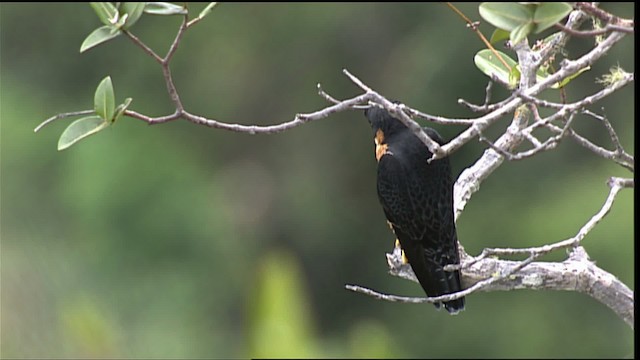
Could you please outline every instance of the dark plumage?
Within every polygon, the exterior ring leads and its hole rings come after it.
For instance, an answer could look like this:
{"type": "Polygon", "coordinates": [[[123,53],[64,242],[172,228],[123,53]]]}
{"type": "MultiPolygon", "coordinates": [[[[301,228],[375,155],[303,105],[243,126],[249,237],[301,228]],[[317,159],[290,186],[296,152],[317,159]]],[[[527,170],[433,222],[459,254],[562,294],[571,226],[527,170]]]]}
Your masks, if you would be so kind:
{"type": "MultiPolygon", "coordinates": [[[[459,271],[444,271],[443,267],[448,264],[459,264],[459,256],[457,246],[457,237],[453,211],[453,182],[449,158],[443,158],[427,163],[432,154],[424,144],[403,124],[383,109],[372,107],[364,112],[372,127],[376,146],[376,157],[378,161],[377,180],[378,197],[387,218],[401,246],[408,261],[427,295],[431,297],[456,292],[462,290],[459,271]]],[[[464,309],[464,298],[443,303],[450,313],[456,313],[464,309]]],[[[442,145],[443,141],[435,129],[423,128],[430,138],[442,145]]],[[[436,303],[437,309],[441,305],[436,303]]]]}

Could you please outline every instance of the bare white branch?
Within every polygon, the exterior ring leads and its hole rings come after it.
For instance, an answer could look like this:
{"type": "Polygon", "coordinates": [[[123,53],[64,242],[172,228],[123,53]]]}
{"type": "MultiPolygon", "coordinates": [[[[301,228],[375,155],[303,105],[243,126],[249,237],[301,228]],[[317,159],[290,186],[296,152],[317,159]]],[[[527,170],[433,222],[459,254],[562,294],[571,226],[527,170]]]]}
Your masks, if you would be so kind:
{"type": "MultiPolygon", "coordinates": [[[[446,271],[461,269],[461,273],[464,290],[451,294],[435,297],[421,298],[386,295],[367,288],[350,285],[348,289],[388,301],[412,303],[429,303],[453,300],[480,291],[511,290],[517,289],[556,290],[578,291],[593,297],[614,311],[633,328],[634,318],[633,292],[614,276],[599,268],[589,260],[586,252],[580,243],[591,230],[609,213],[619,191],[624,188],[634,187],[633,179],[612,177],[607,182],[611,189],[601,208],[578,232],[574,237],[538,247],[522,248],[486,248],[476,257],[470,256],[461,248],[461,266],[447,266],[446,271]],[[561,249],[572,249],[569,258],[561,263],[535,262],[536,258],[561,249]],[[521,255],[529,255],[524,261],[503,260],[498,256],[521,255]]],[[[418,282],[410,266],[404,263],[400,248],[395,247],[393,252],[386,255],[391,274],[411,281],[418,282]]]]}

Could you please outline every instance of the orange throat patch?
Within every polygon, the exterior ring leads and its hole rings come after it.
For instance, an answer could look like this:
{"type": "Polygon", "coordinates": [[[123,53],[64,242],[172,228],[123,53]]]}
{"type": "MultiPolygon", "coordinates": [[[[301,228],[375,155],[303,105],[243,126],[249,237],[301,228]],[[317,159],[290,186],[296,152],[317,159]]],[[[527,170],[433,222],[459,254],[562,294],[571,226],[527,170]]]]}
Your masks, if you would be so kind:
{"type": "Polygon", "coordinates": [[[391,154],[388,150],[388,146],[384,141],[384,134],[382,130],[378,129],[376,132],[374,140],[376,146],[375,149],[375,155],[378,162],[385,154],[391,154]]]}

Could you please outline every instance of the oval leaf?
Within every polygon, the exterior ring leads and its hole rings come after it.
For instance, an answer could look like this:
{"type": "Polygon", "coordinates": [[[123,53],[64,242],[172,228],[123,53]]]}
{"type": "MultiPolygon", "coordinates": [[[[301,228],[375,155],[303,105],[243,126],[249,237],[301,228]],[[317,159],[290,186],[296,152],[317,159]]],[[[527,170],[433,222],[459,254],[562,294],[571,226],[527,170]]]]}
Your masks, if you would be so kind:
{"type": "Polygon", "coordinates": [[[534,32],[538,33],[554,25],[568,15],[572,10],[572,6],[567,3],[548,2],[544,2],[537,6],[535,11],[533,20],[536,25],[534,32]]]}
{"type": "Polygon", "coordinates": [[[82,139],[95,133],[107,127],[109,123],[105,121],[100,117],[96,116],[90,116],[79,119],[75,121],[67,127],[60,137],[58,143],[58,150],[64,150],[82,139]]]}
{"type": "Polygon", "coordinates": [[[106,25],[113,25],[116,21],[118,16],[118,12],[116,8],[112,3],[108,2],[91,2],[90,4],[96,13],[102,23],[106,25]]]}
{"type": "Polygon", "coordinates": [[[496,28],[492,34],[490,40],[490,44],[494,44],[501,41],[508,40],[510,37],[510,32],[507,31],[499,28],[496,28]]]}
{"type": "Polygon", "coordinates": [[[521,71],[519,70],[519,66],[513,66],[509,74],[509,81],[508,85],[509,89],[515,89],[519,83],[520,81],[521,75],[521,71]]]}
{"type": "Polygon", "coordinates": [[[80,49],[81,53],[94,47],[100,44],[110,40],[116,37],[122,33],[112,26],[105,25],[95,30],[90,34],[87,37],[83,42],[80,49]]]}
{"type": "Polygon", "coordinates": [[[500,3],[482,3],[479,7],[479,13],[486,21],[498,28],[510,31],[524,24],[533,20],[533,11],[530,7],[513,2],[504,2],[500,3]]]}
{"type": "Polygon", "coordinates": [[[527,22],[517,27],[513,30],[511,31],[510,36],[511,44],[514,45],[518,43],[527,37],[531,32],[534,29],[535,25],[531,22],[527,22]]]}
{"type": "Polygon", "coordinates": [[[123,26],[124,29],[128,29],[132,26],[138,21],[142,14],[145,7],[145,2],[126,2],[122,4],[122,9],[124,13],[128,15],[125,22],[123,26]]]}
{"type": "Polygon", "coordinates": [[[491,78],[495,78],[504,83],[509,84],[512,74],[511,69],[514,69],[517,63],[507,55],[499,51],[497,51],[510,67],[510,69],[506,69],[503,63],[496,57],[492,51],[488,49],[485,49],[478,52],[474,57],[474,61],[477,67],[485,74],[491,78]]]}
{"type": "Polygon", "coordinates": [[[176,15],[183,14],[181,15],[187,14],[187,10],[183,7],[171,3],[165,2],[147,2],[143,12],[155,15],[176,15]]]}
{"type": "Polygon", "coordinates": [[[94,108],[98,116],[99,116],[104,120],[109,122],[112,121],[115,111],[115,104],[114,93],[112,84],[111,80],[109,76],[106,76],[101,82],[98,86],[95,92],[94,97],[94,108]]]}
{"type": "Polygon", "coordinates": [[[586,67],[581,69],[575,73],[563,79],[559,82],[552,85],[551,88],[556,89],[562,88],[566,85],[572,80],[584,72],[590,70],[590,65],[586,67]]]}

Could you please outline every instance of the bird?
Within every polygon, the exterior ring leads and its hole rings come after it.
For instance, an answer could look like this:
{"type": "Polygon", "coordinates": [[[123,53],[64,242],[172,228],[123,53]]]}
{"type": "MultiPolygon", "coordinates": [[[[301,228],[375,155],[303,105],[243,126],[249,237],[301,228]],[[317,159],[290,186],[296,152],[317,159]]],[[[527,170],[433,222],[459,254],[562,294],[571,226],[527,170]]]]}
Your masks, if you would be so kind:
{"type": "MultiPolygon", "coordinates": [[[[427,296],[432,297],[454,293],[462,290],[459,270],[445,272],[444,267],[450,264],[459,264],[458,242],[453,210],[453,182],[450,162],[448,156],[428,162],[432,155],[427,146],[408,128],[400,121],[389,114],[387,110],[372,105],[364,111],[373,131],[377,164],[377,194],[385,216],[397,239],[395,244],[402,248],[404,263],[408,262],[427,296]]],[[[465,301],[464,297],[442,303],[450,314],[456,314],[464,309],[465,301]]],[[[435,129],[424,127],[423,129],[431,139],[442,145],[444,141],[435,129]]],[[[440,310],[441,303],[436,302],[435,307],[440,310]]]]}

